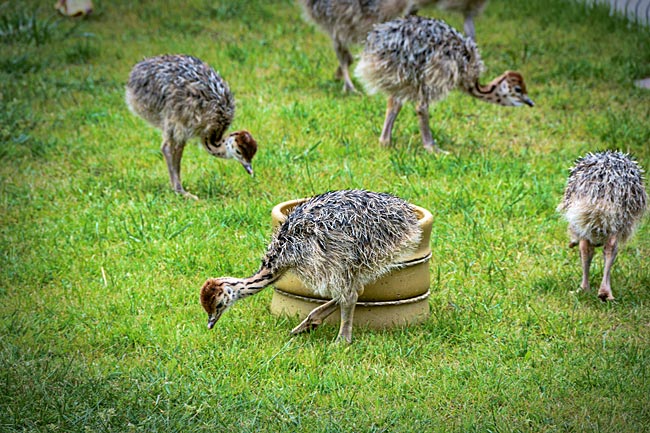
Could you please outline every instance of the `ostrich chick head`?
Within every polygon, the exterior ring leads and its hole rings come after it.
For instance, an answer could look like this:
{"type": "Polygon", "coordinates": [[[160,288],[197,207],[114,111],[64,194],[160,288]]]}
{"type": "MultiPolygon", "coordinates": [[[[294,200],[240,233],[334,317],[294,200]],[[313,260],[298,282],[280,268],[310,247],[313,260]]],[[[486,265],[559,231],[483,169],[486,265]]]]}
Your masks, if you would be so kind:
{"type": "Polygon", "coordinates": [[[249,131],[243,130],[235,131],[222,138],[221,132],[214,129],[205,133],[203,137],[203,144],[205,149],[214,156],[226,159],[234,159],[239,162],[250,175],[253,175],[252,160],[257,150],[257,143],[249,131]]]}
{"type": "Polygon", "coordinates": [[[228,156],[233,158],[242,164],[245,170],[251,175],[253,175],[253,171],[251,163],[254,156],[257,151],[257,142],[249,132],[245,130],[231,132],[227,138],[226,145],[228,156]]]}
{"type": "Polygon", "coordinates": [[[207,325],[208,329],[212,329],[221,316],[235,301],[235,290],[229,279],[219,278],[209,278],[204,284],[201,289],[200,296],[200,301],[208,316],[208,321],[207,325]]]}
{"type": "Polygon", "coordinates": [[[506,106],[521,106],[525,104],[531,107],[534,107],[534,102],[528,97],[525,83],[522,75],[517,72],[508,71],[493,81],[499,85],[495,92],[497,97],[498,104],[506,106]]]}

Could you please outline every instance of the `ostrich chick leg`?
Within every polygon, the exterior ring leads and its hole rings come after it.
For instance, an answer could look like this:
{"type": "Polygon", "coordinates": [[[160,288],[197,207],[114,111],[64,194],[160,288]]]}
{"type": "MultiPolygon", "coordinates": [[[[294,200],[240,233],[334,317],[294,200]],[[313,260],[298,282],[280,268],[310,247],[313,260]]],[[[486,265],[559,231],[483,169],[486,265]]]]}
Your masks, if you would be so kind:
{"type": "Polygon", "coordinates": [[[610,301],[614,300],[611,290],[610,277],[612,266],[616,258],[618,250],[618,240],[615,234],[608,238],[603,248],[605,264],[604,263],[603,279],[597,296],[603,301],[610,301]]]}
{"type": "Polygon", "coordinates": [[[349,67],[353,60],[353,58],[348,49],[339,41],[335,41],[334,44],[335,51],[340,65],[337,71],[337,75],[340,73],[344,81],[344,92],[359,93],[354,86],[351,79],[349,72],[349,67]]]}
{"type": "Polygon", "coordinates": [[[199,198],[184,189],[181,182],[181,173],[180,163],[181,161],[185,143],[179,143],[166,134],[165,138],[161,147],[161,149],[166,161],[170,178],[171,185],[174,191],[187,197],[197,200],[199,198]]]}
{"type": "Polygon", "coordinates": [[[475,30],[473,16],[472,14],[467,14],[465,17],[464,25],[464,29],[465,35],[472,39],[472,40],[476,40],[475,37],[475,30]]]}
{"type": "Polygon", "coordinates": [[[594,254],[594,247],[591,242],[585,239],[581,239],[579,243],[579,247],[581,259],[582,267],[582,277],[581,288],[583,291],[587,291],[590,289],[589,276],[590,265],[594,254]]]}
{"type": "Polygon", "coordinates": [[[348,297],[340,302],[341,318],[339,333],[336,340],[337,343],[344,342],[351,344],[352,340],[352,332],[354,312],[359,292],[355,290],[347,296],[348,297]]]}
{"type": "Polygon", "coordinates": [[[312,310],[302,322],[291,331],[292,335],[310,331],[316,328],[323,323],[323,321],[335,311],[339,307],[335,300],[331,300],[326,303],[312,310]]]}
{"type": "Polygon", "coordinates": [[[416,110],[419,122],[420,129],[423,143],[425,150],[429,152],[434,152],[447,154],[448,152],[444,151],[438,147],[435,141],[432,136],[431,130],[429,124],[429,107],[427,103],[422,102],[417,105],[416,110]]]}
{"type": "Polygon", "coordinates": [[[389,146],[391,142],[392,136],[392,131],[394,123],[401,109],[402,105],[401,101],[391,96],[387,100],[387,108],[386,115],[383,127],[379,141],[382,146],[389,146]]]}

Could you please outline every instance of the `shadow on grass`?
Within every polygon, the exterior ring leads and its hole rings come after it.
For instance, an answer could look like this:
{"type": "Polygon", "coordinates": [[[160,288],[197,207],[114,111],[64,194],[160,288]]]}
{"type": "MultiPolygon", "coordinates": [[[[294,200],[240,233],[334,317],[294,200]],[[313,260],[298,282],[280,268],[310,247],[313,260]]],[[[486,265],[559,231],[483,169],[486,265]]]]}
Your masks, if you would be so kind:
{"type": "Polygon", "coordinates": [[[614,306],[618,305],[630,307],[647,303],[649,299],[646,288],[650,286],[650,276],[632,277],[628,275],[616,274],[616,267],[612,272],[612,291],[615,298],[614,302],[603,302],[598,297],[598,291],[602,277],[602,272],[590,272],[590,279],[591,288],[587,291],[580,290],[581,272],[578,263],[574,272],[570,275],[546,276],[534,281],[531,287],[534,293],[542,295],[551,295],[563,299],[575,298],[583,305],[599,310],[608,305],[614,306]]]}

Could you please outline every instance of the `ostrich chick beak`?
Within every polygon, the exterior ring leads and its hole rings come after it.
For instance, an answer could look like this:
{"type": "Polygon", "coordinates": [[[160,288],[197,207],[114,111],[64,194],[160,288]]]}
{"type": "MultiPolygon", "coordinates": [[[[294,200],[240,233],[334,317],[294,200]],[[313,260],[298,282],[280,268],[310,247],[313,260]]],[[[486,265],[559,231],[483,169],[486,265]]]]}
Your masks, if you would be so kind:
{"type": "Polygon", "coordinates": [[[251,163],[246,162],[242,162],[242,165],[247,172],[248,174],[252,175],[254,174],[251,163]]]}
{"type": "Polygon", "coordinates": [[[527,105],[531,107],[532,107],[535,105],[533,101],[526,95],[523,95],[522,97],[522,101],[527,105]]]}
{"type": "Polygon", "coordinates": [[[209,317],[207,325],[207,327],[210,331],[213,328],[218,319],[218,317],[216,317],[212,316],[214,317],[209,317]]]}

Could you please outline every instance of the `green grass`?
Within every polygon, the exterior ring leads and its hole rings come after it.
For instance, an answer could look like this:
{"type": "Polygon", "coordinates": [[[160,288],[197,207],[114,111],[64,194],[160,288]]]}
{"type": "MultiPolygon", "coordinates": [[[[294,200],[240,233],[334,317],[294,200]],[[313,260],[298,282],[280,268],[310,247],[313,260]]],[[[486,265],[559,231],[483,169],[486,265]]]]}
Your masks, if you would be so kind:
{"type": "MultiPolygon", "coordinates": [[[[7,432],[262,432],[635,432],[650,431],[650,225],[643,225],[634,239],[622,248],[613,272],[614,304],[602,304],[594,294],[571,294],[581,281],[578,252],[567,248],[566,225],[555,213],[571,162],[586,152],[611,148],[632,152],[644,167],[650,168],[650,92],[633,87],[633,81],[650,75],[650,32],[609,17],[606,9],[591,10],[559,0],[494,0],[475,23],[489,79],[508,69],[522,71],[536,108],[511,109],[483,104],[457,92],[431,109],[434,134],[450,156],[423,153],[413,107],[405,107],[396,124],[394,148],[384,149],[377,144],[386,101],[380,96],[344,96],[334,76],[336,61],[328,39],[301,19],[301,11],[292,0],[154,2],[96,1],[96,13],[87,19],[67,21],[54,15],[50,2],[16,2],[0,5],[0,376],[0,431],[7,432]],[[332,345],[338,329],[328,325],[308,335],[288,336],[298,320],[270,316],[271,289],[239,303],[208,333],[197,292],[207,276],[246,276],[256,270],[271,232],[270,211],[277,202],[339,188],[361,188],[392,192],[433,211],[430,319],[421,325],[381,332],[355,327],[352,347],[332,345]],[[188,145],[183,162],[184,186],[203,200],[193,202],[171,193],[158,133],[126,110],[122,90],[131,67],[145,56],[178,52],[198,55],[221,72],[237,96],[237,115],[233,127],[252,130],[260,145],[252,179],[235,163],[211,158],[195,144],[188,145]]],[[[592,273],[592,284],[597,286],[603,270],[599,251],[592,273]]],[[[456,27],[463,27],[460,16],[440,14],[456,27]]]]}

